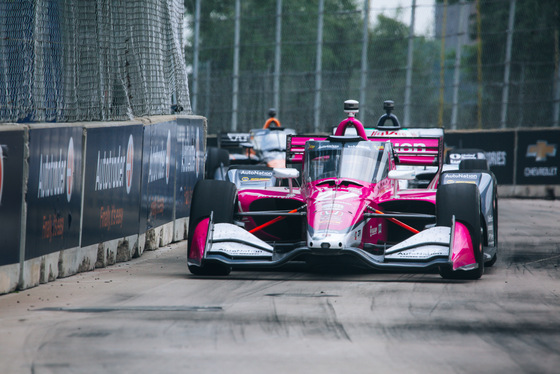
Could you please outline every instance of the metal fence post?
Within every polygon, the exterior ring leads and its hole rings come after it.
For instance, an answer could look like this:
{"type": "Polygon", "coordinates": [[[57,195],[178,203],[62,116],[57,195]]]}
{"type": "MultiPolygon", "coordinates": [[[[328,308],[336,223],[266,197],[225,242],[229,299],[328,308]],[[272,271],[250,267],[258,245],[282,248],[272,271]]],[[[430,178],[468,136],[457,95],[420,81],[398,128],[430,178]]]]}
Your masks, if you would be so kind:
{"type": "Polygon", "coordinates": [[[416,0],[412,0],[411,17],[408,40],[407,63],[406,79],[405,88],[404,111],[404,126],[406,127],[410,126],[410,101],[412,82],[413,59],[414,43],[414,30],[415,22],[416,0]]]}
{"type": "Polygon", "coordinates": [[[560,43],[559,45],[560,33],[558,27],[557,27],[554,33],[555,51],[555,82],[553,87],[555,87],[553,99],[553,127],[560,127],[560,43]]]}
{"type": "Polygon", "coordinates": [[[516,3],[516,0],[510,0],[508,27],[507,34],[506,51],[504,73],[504,78],[502,94],[502,100],[501,115],[500,128],[506,128],[506,123],[508,103],[510,76],[511,57],[512,51],[512,44],[516,3]]]}
{"type": "Polygon", "coordinates": [[[553,108],[553,127],[559,127],[560,125],[560,68],[559,66],[556,70],[556,87],[554,95],[553,108]]]}
{"type": "Polygon", "coordinates": [[[444,101],[444,94],[445,72],[445,43],[447,28],[446,24],[447,18],[447,14],[448,0],[443,0],[443,17],[441,33],[441,40],[440,63],[440,71],[439,102],[438,127],[443,127],[444,101]]]}
{"type": "Polygon", "coordinates": [[[457,129],[457,122],[459,101],[458,97],[459,93],[461,61],[462,44],[461,39],[464,34],[464,9],[466,4],[464,0],[459,1],[459,27],[456,39],[456,48],[454,69],[453,92],[453,100],[451,118],[451,129],[457,129]]]}
{"type": "Polygon", "coordinates": [[[231,131],[237,131],[238,103],[239,77],[239,61],[240,39],[240,0],[236,0],[235,7],[235,20],[234,43],[233,75],[232,100],[232,116],[231,131]]]}
{"type": "Polygon", "coordinates": [[[273,89],[274,93],[273,104],[278,113],[280,109],[280,82],[281,60],[281,52],[282,30],[282,0],[277,0],[276,23],[276,34],[275,49],[274,76],[273,89]]]}
{"type": "Polygon", "coordinates": [[[477,43],[477,82],[478,86],[477,91],[477,128],[480,129],[482,128],[482,96],[483,92],[482,73],[482,29],[481,25],[482,23],[481,19],[480,0],[476,0],[476,12],[477,34],[476,45],[477,43]]]}
{"type": "Polygon", "coordinates": [[[316,59],[315,80],[315,91],[314,114],[314,131],[319,132],[321,101],[322,77],[321,78],[322,70],[322,52],[323,34],[324,0],[320,0],[318,10],[318,20],[317,43],[316,59]]]}
{"type": "Polygon", "coordinates": [[[363,26],[362,44],[361,67],[360,97],[359,101],[362,108],[359,113],[359,117],[360,121],[365,122],[366,94],[367,84],[368,62],[367,58],[368,44],[369,20],[369,0],[364,0],[363,17],[364,17],[363,26]]]}
{"type": "Polygon", "coordinates": [[[192,97],[191,101],[193,113],[197,113],[198,87],[199,61],[199,54],[200,20],[200,12],[201,0],[196,0],[195,7],[194,29],[193,48],[193,64],[192,87],[192,97]]]}

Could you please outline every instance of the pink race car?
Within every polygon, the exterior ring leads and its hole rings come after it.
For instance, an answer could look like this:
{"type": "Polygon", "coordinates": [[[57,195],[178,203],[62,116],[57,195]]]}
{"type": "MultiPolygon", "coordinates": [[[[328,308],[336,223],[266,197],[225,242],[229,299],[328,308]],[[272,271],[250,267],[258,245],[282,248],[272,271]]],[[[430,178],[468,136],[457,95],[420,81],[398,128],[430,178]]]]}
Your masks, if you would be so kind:
{"type": "Polygon", "coordinates": [[[385,102],[386,114],[380,118],[377,128],[366,130],[354,116],[358,109],[357,101],[350,100],[344,103],[348,118],[342,121],[333,136],[289,136],[286,158],[289,164],[301,164],[301,177],[298,169],[233,169],[228,171],[228,180],[201,180],[194,188],[189,227],[188,250],[188,268],[194,275],[226,275],[233,269],[278,267],[293,261],[305,262],[312,266],[328,264],[363,267],[374,269],[438,269],[443,278],[479,279],[485,267],[493,265],[497,255],[497,214],[496,179],[489,170],[463,170],[442,172],[443,156],[443,130],[419,131],[402,129],[392,112],[393,102],[385,102]],[[435,166],[439,168],[426,189],[403,188],[401,181],[414,179],[417,166],[435,166]],[[385,126],[386,118],[393,122],[392,126],[385,126]],[[351,128],[354,135],[345,135],[351,128]]]}

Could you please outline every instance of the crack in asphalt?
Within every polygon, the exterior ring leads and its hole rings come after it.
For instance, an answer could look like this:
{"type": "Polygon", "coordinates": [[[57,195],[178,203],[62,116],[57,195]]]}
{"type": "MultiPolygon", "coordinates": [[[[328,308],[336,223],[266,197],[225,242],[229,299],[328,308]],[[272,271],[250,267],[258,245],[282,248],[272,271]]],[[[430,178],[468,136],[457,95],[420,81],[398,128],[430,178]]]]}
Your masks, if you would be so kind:
{"type": "Polygon", "coordinates": [[[141,312],[149,311],[166,312],[189,311],[201,312],[208,311],[214,312],[223,310],[223,308],[219,306],[116,306],[114,307],[77,307],[73,308],[65,307],[50,307],[35,309],[35,311],[58,311],[63,312],[86,313],[100,313],[120,311],[143,311],[141,312]]]}

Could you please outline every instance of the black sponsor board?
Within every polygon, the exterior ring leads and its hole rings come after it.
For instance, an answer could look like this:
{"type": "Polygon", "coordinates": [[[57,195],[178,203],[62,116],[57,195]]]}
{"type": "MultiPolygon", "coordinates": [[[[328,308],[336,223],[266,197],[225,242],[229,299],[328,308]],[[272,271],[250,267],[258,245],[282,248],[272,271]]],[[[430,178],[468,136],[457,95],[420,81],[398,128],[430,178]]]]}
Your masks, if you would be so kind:
{"type": "Polygon", "coordinates": [[[173,217],[173,205],[175,201],[175,181],[177,140],[176,136],[177,130],[176,121],[160,123],[144,127],[144,135],[142,169],[141,206],[139,232],[143,233],[150,228],[157,227],[172,221],[173,217]]]}
{"type": "Polygon", "coordinates": [[[87,136],[83,215],[82,246],[89,245],[137,234],[140,210],[140,190],[142,155],[142,124],[116,127],[87,128],[87,136]]]}
{"type": "Polygon", "coordinates": [[[0,131],[0,266],[18,263],[20,250],[21,236],[21,218],[22,196],[23,172],[23,146],[24,130],[15,130],[13,131],[0,131]]]}
{"type": "Polygon", "coordinates": [[[483,150],[491,170],[496,177],[499,184],[513,184],[514,166],[514,155],[515,133],[512,131],[482,131],[480,132],[471,132],[467,133],[461,132],[446,132],[444,138],[446,150],[462,148],[475,149],[479,149],[483,150]]]}
{"type": "Polygon", "coordinates": [[[203,119],[177,118],[177,140],[176,181],[176,187],[175,218],[189,217],[190,211],[191,199],[195,184],[204,177],[204,124],[203,119]]]}
{"type": "Polygon", "coordinates": [[[537,185],[560,184],[560,175],[559,171],[560,165],[560,130],[537,130],[531,131],[519,130],[518,134],[517,161],[516,184],[525,185],[537,185]]]}
{"type": "Polygon", "coordinates": [[[82,127],[67,127],[41,128],[37,127],[29,129],[29,174],[27,194],[27,223],[25,253],[26,260],[64,249],[75,247],[79,245],[81,199],[82,181],[82,127]]]}

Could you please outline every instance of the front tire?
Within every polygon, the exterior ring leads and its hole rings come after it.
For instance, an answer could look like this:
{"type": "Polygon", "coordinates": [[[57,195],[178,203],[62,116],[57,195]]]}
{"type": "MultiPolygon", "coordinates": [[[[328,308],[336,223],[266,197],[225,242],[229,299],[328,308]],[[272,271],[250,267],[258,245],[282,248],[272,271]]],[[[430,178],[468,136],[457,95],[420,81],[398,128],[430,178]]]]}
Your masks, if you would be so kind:
{"type": "MultiPolygon", "coordinates": [[[[191,253],[192,236],[198,223],[204,219],[209,217],[212,211],[214,223],[233,223],[233,217],[235,212],[237,199],[237,189],[233,183],[219,180],[201,180],[195,186],[193,193],[190,213],[187,246],[188,259],[192,258],[191,253]]],[[[200,266],[192,264],[188,264],[189,271],[193,274],[198,275],[226,275],[230,273],[231,267],[222,263],[203,261],[200,266]]]]}
{"type": "Polygon", "coordinates": [[[468,183],[458,183],[454,184],[439,185],[436,196],[436,205],[437,225],[451,227],[452,223],[452,217],[455,216],[455,220],[461,222],[468,228],[471,238],[474,251],[474,255],[478,268],[466,271],[459,270],[455,271],[450,266],[441,266],[439,270],[441,276],[446,279],[479,279],[482,275],[484,271],[484,259],[482,245],[480,195],[476,185],[468,183]]]}

